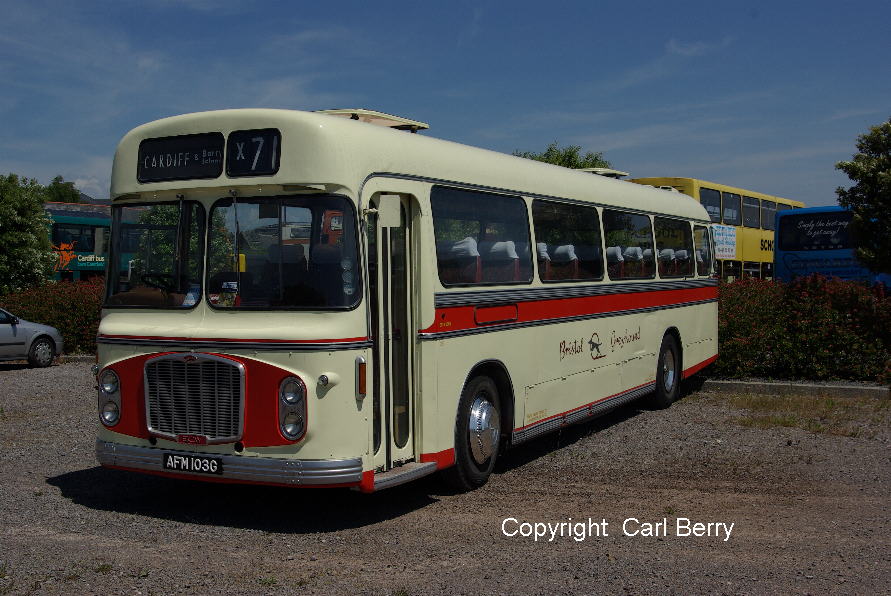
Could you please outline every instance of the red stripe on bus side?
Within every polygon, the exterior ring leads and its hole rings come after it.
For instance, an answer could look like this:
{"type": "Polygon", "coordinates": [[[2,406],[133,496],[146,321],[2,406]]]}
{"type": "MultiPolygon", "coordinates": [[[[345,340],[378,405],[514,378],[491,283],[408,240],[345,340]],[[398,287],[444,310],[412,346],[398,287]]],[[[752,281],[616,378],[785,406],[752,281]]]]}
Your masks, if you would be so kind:
{"type": "Polygon", "coordinates": [[[628,393],[647,385],[653,384],[653,381],[648,382],[637,386],[600,399],[549,417],[541,419],[527,425],[513,429],[515,433],[526,429],[554,419],[564,417],[578,411],[608,400],[628,393]]]}
{"type": "Polygon", "coordinates": [[[432,462],[436,463],[437,469],[443,469],[454,465],[455,461],[455,452],[453,447],[448,449],[434,453],[429,453],[421,454],[420,461],[422,463],[432,462]]]}
{"type": "MultiPolygon", "coordinates": [[[[690,302],[713,300],[717,298],[717,287],[702,287],[697,288],[614,294],[573,298],[549,299],[534,301],[517,302],[518,315],[516,320],[509,323],[513,325],[600,314],[630,310],[675,306],[690,302]]],[[[479,327],[474,317],[475,306],[448,307],[437,309],[434,324],[426,329],[420,330],[421,333],[446,333],[474,329],[479,327]]],[[[498,323],[484,327],[498,327],[498,323]]]]}
{"type": "Polygon", "coordinates": [[[718,356],[719,355],[715,355],[698,364],[687,369],[683,373],[683,378],[687,378],[695,374],[717,360],[718,356]]]}

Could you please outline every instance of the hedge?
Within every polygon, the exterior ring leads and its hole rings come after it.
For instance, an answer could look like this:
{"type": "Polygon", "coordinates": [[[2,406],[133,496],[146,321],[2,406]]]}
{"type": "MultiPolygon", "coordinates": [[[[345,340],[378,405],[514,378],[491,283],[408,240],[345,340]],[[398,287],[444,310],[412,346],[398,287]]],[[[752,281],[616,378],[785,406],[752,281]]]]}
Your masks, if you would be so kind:
{"type": "Polygon", "coordinates": [[[37,323],[49,325],[57,328],[63,336],[66,353],[94,353],[96,348],[96,338],[104,289],[104,279],[96,278],[85,282],[51,282],[26,290],[0,296],[0,306],[22,319],[37,323]]]}
{"type": "MultiPolygon", "coordinates": [[[[789,284],[755,279],[745,279],[719,285],[719,358],[715,368],[716,375],[732,378],[759,377],[777,379],[851,380],[891,382],[891,298],[858,283],[813,276],[789,284]]],[[[52,282],[26,291],[0,296],[0,305],[21,318],[57,327],[64,336],[67,352],[94,352],[103,292],[102,278],[87,282],[52,282]]]]}
{"type": "Polygon", "coordinates": [[[871,289],[859,283],[830,279],[817,275],[786,283],[753,279],[746,279],[719,285],[719,356],[715,372],[724,377],[760,377],[776,379],[806,379],[823,380],[842,379],[888,383],[891,379],[891,300],[879,288],[871,289]]]}

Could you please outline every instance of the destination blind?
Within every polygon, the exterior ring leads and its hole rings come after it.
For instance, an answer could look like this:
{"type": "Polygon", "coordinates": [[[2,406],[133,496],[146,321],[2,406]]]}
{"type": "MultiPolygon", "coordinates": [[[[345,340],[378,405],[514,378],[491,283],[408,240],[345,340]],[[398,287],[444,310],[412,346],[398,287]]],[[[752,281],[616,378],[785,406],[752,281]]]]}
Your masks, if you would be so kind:
{"type": "Polygon", "coordinates": [[[176,180],[215,178],[220,176],[223,170],[224,136],[219,132],[205,133],[142,140],[138,153],[137,178],[140,183],[176,180]]]}

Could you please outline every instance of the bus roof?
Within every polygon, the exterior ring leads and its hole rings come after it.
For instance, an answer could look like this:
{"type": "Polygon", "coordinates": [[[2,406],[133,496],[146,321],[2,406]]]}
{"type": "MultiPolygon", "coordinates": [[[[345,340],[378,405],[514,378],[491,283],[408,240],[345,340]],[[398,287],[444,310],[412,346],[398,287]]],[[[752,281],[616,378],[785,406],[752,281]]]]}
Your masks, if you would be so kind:
{"type": "Polygon", "coordinates": [[[684,177],[645,177],[628,180],[634,183],[658,187],[669,186],[673,187],[684,193],[703,187],[714,189],[723,192],[733,193],[771,201],[779,202],[799,208],[804,206],[803,202],[746,189],[700,179],[684,177]]]}
{"type": "Polygon", "coordinates": [[[358,195],[365,180],[374,174],[419,179],[434,183],[471,185],[499,192],[590,201],[599,204],[659,213],[708,222],[707,212],[697,201],[643,186],[545,163],[421,135],[415,135],[330,114],[270,109],[237,109],[202,112],[171,117],[148,123],[131,130],[118,144],[112,175],[111,194],[112,198],[175,199],[175,193],[190,189],[235,190],[250,192],[259,186],[282,185],[309,185],[315,188],[327,188],[358,195]],[[145,140],[184,135],[258,130],[276,128],[281,132],[280,167],[272,176],[230,177],[225,172],[214,178],[141,183],[136,179],[140,143],[145,140]]]}

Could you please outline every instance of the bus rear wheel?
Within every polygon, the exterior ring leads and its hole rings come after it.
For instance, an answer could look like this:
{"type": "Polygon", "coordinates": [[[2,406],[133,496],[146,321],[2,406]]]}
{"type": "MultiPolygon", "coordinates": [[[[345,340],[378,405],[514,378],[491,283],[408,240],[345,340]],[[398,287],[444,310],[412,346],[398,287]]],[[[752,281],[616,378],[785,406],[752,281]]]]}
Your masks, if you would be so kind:
{"type": "Polygon", "coordinates": [[[495,465],[501,440],[500,400],[496,384],[490,377],[482,375],[473,378],[464,387],[459,404],[455,432],[455,465],[443,471],[444,478],[451,487],[461,491],[473,490],[486,483],[495,465]]]}
{"type": "Polygon", "coordinates": [[[651,396],[650,402],[653,407],[661,409],[669,406],[678,398],[681,373],[681,366],[680,353],[677,342],[674,336],[667,333],[663,338],[657,362],[656,381],[655,391],[651,396]]]}

